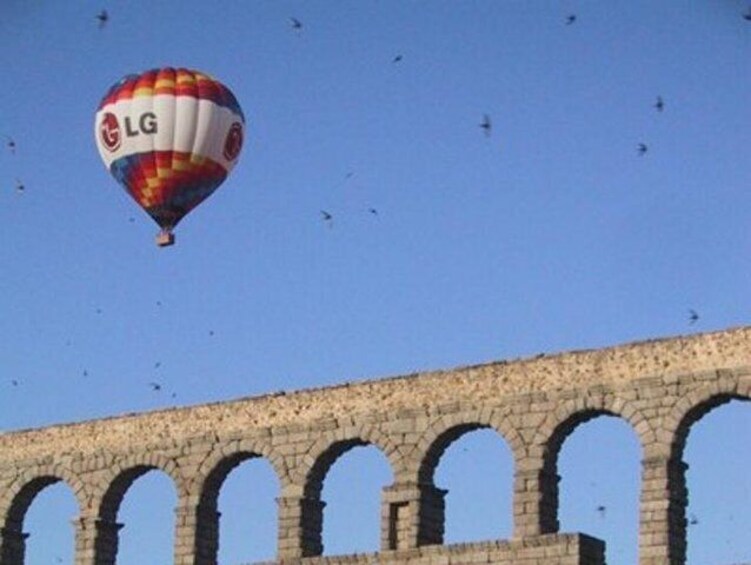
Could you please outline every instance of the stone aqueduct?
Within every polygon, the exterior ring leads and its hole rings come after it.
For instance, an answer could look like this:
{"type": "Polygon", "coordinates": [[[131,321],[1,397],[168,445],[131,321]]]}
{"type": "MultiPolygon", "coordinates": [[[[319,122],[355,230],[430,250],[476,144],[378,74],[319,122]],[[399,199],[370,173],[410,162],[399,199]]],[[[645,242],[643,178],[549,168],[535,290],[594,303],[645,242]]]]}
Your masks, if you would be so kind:
{"type": "Polygon", "coordinates": [[[281,491],[278,500],[278,563],[329,564],[370,563],[450,564],[461,563],[534,564],[603,564],[604,543],[584,534],[559,532],[557,455],[565,438],[577,425],[600,414],[616,415],[631,424],[641,442],[639,560],[642,565],[681,564],[686,558],[686,466],[681,457],[690,426],[711,409],[730,400],[751,398],[751,326],[714,333],[636,343],[598,350],[574,352],[352,384],[0,434],[0,564],[23,565],[25,548],[24,516],[35,495],[52,482],[65,481],[75,494],[80,511],[75,520],[75,565],[114,565],[118,546],[118,508],[131,482],[150,470],[159,468],[173,479],[178,497],[174,538],[174,564],[206,565],[216,562],[218,549],[218,491],[229,472],[247,458],[266,457],[278,475],[281,491]],[[444,491],[433,485],[433,473],[444,450],[463,433],[480,428],[493,428],[508,442],[515,461],[512,539],[443,546],[444,491]],[[322,557],[322,481],[333,462],[348,449],[368,443],[379,447],[389,460],[395,481],[382,492],[381,551],[374,554],[322,557]]]}

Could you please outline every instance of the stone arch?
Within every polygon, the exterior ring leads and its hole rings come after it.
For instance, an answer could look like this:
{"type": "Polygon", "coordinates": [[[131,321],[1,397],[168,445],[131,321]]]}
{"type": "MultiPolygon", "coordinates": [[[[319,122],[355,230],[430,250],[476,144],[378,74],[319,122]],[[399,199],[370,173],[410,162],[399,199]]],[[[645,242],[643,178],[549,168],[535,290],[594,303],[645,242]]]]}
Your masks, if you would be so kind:
{"type": "Polygon", "coordinates": [[[184,497],[179,503],[182,510],[186,510],[192,517],[188,522],[192,525],[191,530],[186,536],[191,539],[192,551],[200,563],[216,563],[219,550],[219,519],[218,504],[220,490],[230,472],[246,460],[257,458],[264,458],[271,464],[280,486],[280,491],[290,483],[287,461],[281,454],[274,450],[269,440],[253,438],[218,441],[200,464],[194,476],[188,478],[189,482],[186,490],[182,493],[184,497]]]}
{"type": "Polygon", "coordinates": [[[509,447],[516,463],[525,446],[523,439],[509,417],[509,411],[500,409],[486,410],[477,409],[471,411],[445,415],[432,421],[417,444],[415,452],[417,456],[414,462],[416,468],[413,475],[419,484],[433,485],[434,473],[445,450],[455,441],[465,434],[478,429],[494,429],[509,447]]]}
{"type": "Polygon", "coordinates": [[[557,406],[556,410],[547,417],[538,430],[531,444],[539,446],[544,446],[546,458],[556,456],[566,438],[581,424],[600,416],[605,415],[614,416],[622,419],[629,423],[639,439],[642,449],[656,441],[656,431],[652,423],[644,414],[631,403],[617,398],[608,398],[603,395],[587,395],[580,398],[561,402],[557,406]]]}
{"type": "Polygon", "coordinates": [[[717,381],[710,386],[694,389],[680,397],[664,420],[661,437],[662,441],[656,445],[656,452],[649,454],[657,460],[665,459],[667,499],[666,523],[663,527],[667,529],[668,553],[677,563],[686,559],[687,542],[687,526],[686,511],[688,503],[688,491],[686,479],[687,466],[683,459],[684,450],[691,427],[714,409],[735,399],[745,401],[751,400],[751,381],[740,386],[734,380],[723,384],[717,381]]]}
{"type": "Polygon", "coordinates": [[[446,450],[456,441],[466,434],[478,430],[492,430],[509,450],[511,454],[513,467],[516,468],[520,457],[525,451],[525,442],[514,423],[510,408],[485,408],[471,407],[464,410],[437,417],[431,419],[413,451],[414,456],[410,462],[413,466],[410,479],[415,482],[419,500],[419,506],[416,510],[417,518],[417,545],[443,544],[446,525],[446,496],[449,492],[435,485],[435,472],[446,450]]]}
{"type": "Polygon", "coordinates": [[[101,484],[103,485],[104,491],[100,493],[94,509],[98,518],[109,523],[115,523],[118,511],[125,494],[135,480],[152,470],[161,470],[173,481],[178,500],[186,489],[185,481],[175,460],[157,453],[149,453],[145,452],[114,460],[101,484]]]}
{"type": "Polygon", "coordinates": [[[289,470],[286,459],[280,454],[276,452],[268,441],[249,439],[233,440],[223,445],[221,443],[216,445],[200,465],[196,476],[191,479],[190,494],[199,494],[199,504],[215,507],[219,491],[226,478],[232,470],[246,460],[257,458],[264,458],[269,462],[274,470],[282,492],[291,482],[289,470]]]}
{"type": "Polygon", "coordinates": [[[81,513],[88,503],[88,496],[85,486],[80,479],[65,466],[58,464],[48,464],[30,468],[18,477],[3,494],[0,504],[0,563],[23,563],[25,552],[25,539],[27,535],[22,532],[23,524],[26,514],[34,499],[42,490],[51,485],[61,482],[65,483],[73,493],[81,513]]]}
{"type": "Polygon", "coordinates": [[[666,425],[666,431],[670,439],[669,448],[669,458],[678,461],[682,460],[687,438],[691,427],[708,413],[714,409],[733,400],[751,401],[751,390],[745,389],[739,390],[734,386],[725,388],[714,387],[710,390],[703,389],[695,390],[684,396],[676,403],[671,412],[665,419],[666,425]]]}
{"type": "Polygon", "coordinates": [[[22,473],[10,486],[4,494],[0,507],[2,511],[2,526],[9,527],[17,526],[19,532],[27,511],[37,494],[48,486],[61,482],[65,483],[74,495],[79,508],[79,512],[83,512],[89,504],[89,495],[86,487],[79,477],[66,467],[58,464],[34,467],[22,473]]]}
{"type": "Polygon", "coordinates": [[[657,434],[651,421],[630,403],[616,398],[608,398],[603,395],[586,395],[579,398],[561,402],[555,411],[549,415],[540,427],[530,447],[535,456],[538,452],[542,458],[534,466],[539,469],[539,507],[538,514],[540,533],[556,533],[560,527],[558,518],[559,504],[559,489],[558,460],[563,443],[579,425],[603,415],[618,417],[630,424],[639,441],[642,453],[645,453],[646,446],[653,444],[657,434]]]}
{"type": "Polygon", "coordinates": [[[396,477],[403,465],[401,453],[388,435],[377,429],[369,426],[352,425],[327,431],[310,447],[302,459],[301,468],[297,469],[294,479],[294,486],[289,494],[298,501],[299,509],[294,511],[299,517],[300,530],[299,534],[301,543],[300,550],[303,556],[314,556],[321,555],[323,551],[322,534],[324,504],[321,500],[323,482],[329,470],[336,460],[349,450],[359,446],[375,445],[388,460],[392,476],[396,477]]]}
{"type": "Polygon", "coordinates": [[[324,479],[328,471],[337,459],[354,447],[372,445],[378,448],[387,458],[392,472],[392,476],[396,477],[403,468],[403,458],[398,448],[386,434],[375,428],[367,426],[354,426],[341,428],[327,432],[310,448],[304,458],[304,467],[299,473],[297,479],[303,482],[303,494],[306,498],[319,499],[324,479]]]}

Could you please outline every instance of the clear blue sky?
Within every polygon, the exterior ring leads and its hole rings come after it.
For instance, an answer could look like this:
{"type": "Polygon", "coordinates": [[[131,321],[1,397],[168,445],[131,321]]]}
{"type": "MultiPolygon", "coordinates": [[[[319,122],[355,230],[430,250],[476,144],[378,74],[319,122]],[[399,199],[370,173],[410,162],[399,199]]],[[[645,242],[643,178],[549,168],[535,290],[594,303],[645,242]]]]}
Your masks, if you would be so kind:
{"type": "MultiPolygon", "coordinates": [[[[748,2],[679,0],[410,2],[36,2],[4,0],[0,6],[0,49],[5,60],[0,98],[0,134],[16,140],[15,155],[3,145],[0,161],[0,429],[8,430],[355,380],[749,324],[751,275],[751,127],[751,23],[742,18],[748,2]],[[125,194],[101,163],[93,139],[93,114],[106,89],[123,75],[159,66],[183,66],[208,72],[234,90],[247,118],[247,140],[239,164],[222,187],[178,226],[176,247],[159,250],[152,241],[158,228],[125,194]],[[491,137],[478,127],[485,113],[493,120],[491,137]],[[111,20],[100,30],[95,15],[105,7],[111,20]],[[321,209],[334,215],[332,228],[321,221],[321,209]],[[688,325],[689,308],[699,312],[698,323],[688,325]],[[290,16],[304,23],[299,33],[290,27],[290,16]],[[666,102],[663,113],[653,107],[658,95],[666,102]],[[159,394],[149,389],[149,381],[163,383],[159,394]]],[[[612,564],[635,560],[639,445],[623,422],[602,418],[584,426],[563,446],[562,529],[587,531],[608,539],[612,564]],[[595,445],[620,465],[581,469],[577,461],[595,445]],[[609,496],[606,516],[593,510],[609,496]]],[[[701,518],[688,539],[692,564],[751,560],[747,502],[751,483],[728,466],[696,464],[690,470],[691,510],[701,518]],[[721,493],[709,490],[723,471],[721,493]]],[[[503,441],[479,431],[447,452],[437,481],[482,473],[499,488],[496,502],[464,518],[450,509],[464,487],[450,486],[448,537],[457,540],[511,533],[507,501],[511,468],[503,441]]],[[[153,542],[152,556],[170,555],[173,491],[165,477],[152,472],[135,483],[123,506],[123,564],[143,563],[136,554],[153,542]],[[139,527],[139,545],[127,545],[139,527]]],[[[240,467],[223,490],[222,563],[273,556],[273,515],[249,545],[228,526],[236,500],[259,495],[273,511],[274,477],[261,460],[240,467]],[[264,489],[247,489],[245,475],[263,477],[264,489]]],[[[363,538],[327,533],[337,522],[335,499],[358,491],[351,483],[364,477],[375,498],[391,472],[375,448],[353,450],[333,467],[325,486],[327,552],[375,549],[377,534],[363,538]]],[[[41,493],[26,519],[32,565],[72,553],[72,496],[60,485],[41,493]],[[63,535],[58,541],[49,525],[57,515],[63,535]]],[[[730,405],[711,413],[692,433],[687,456],[751,463],[747,445],[717,449],[723,428],[751,430],[751,407],[730,405]]]]}

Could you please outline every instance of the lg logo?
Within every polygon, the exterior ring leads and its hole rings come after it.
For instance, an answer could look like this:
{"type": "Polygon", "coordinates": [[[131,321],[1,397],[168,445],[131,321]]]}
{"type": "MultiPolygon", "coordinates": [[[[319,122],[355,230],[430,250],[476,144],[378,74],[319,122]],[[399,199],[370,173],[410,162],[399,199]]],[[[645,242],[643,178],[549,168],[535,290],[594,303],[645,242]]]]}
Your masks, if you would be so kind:
{"type": "MultiPolygon", "coordinates": [[[[100,127],[100,136],[103,144],[110,152],[114,152],[120,148],[122,141],[122,131],[118,119],[113,113],[108,112],[104,114],[100,127]]],[[[148,135],[157,133],[158,129],[156,115],[152,112],[145,112],[139,118],[134,128],[129,115],[124,118],[124,127],[126,137],[134,137],[141,134],[148,135]]]]}

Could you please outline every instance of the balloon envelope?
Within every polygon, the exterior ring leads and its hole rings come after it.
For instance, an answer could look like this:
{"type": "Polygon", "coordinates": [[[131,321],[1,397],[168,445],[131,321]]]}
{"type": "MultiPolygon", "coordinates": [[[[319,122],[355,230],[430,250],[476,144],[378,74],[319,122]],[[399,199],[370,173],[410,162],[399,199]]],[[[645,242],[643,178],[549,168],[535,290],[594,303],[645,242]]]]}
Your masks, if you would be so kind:
{"type": "Polygon", "coordinates": [[[100,103],[95,120],[95,134],[98,150],[107,168],[131,196],[156,222],[171,239],[171,231],[183,217],[215,191],[236,164],[243,144],[245,123],[244,116],[236,98],[226,86],[201,72],[179,68],[162,68],[147,71],[139,75],[128,75],[111,87],[100,103]]]}

